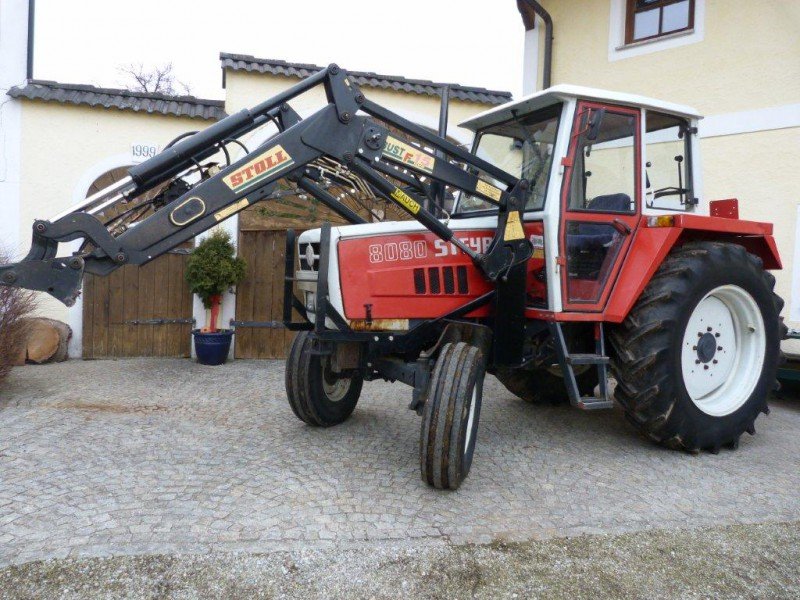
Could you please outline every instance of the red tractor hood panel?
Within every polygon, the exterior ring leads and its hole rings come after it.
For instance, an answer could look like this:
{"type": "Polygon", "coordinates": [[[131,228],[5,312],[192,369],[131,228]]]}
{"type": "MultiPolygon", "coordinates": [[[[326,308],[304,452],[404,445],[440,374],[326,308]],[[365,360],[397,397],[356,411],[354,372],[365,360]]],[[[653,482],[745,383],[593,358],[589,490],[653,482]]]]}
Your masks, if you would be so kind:
{"type": "MultiPolygon", "coordinates": [[[[338,246],[340,278],[345,316],[349,319],[366,319],[369,304],[371,317],[377,319],[403,319],[436,318],[491,290],[493,285],[482,276],[471,260],[452,244],[445,242],[430,232],[409,232],[405,233],[392,233],[340,240],[338,246]]],[[[529,263],[528,291],[533,300],[546,297],[545,284],[537,277],[544,267],[543,230],[541,221],[525,223],[525,230],[534,245],[534,254],[529,263]]],[[[483,252],[491,241],[493,232],[490,228],[456,231],[456,236],[477,251],[483,252]]],[[[479,316],[488,314],[490,308],[484,307],[470,315],[479,316]]]]}

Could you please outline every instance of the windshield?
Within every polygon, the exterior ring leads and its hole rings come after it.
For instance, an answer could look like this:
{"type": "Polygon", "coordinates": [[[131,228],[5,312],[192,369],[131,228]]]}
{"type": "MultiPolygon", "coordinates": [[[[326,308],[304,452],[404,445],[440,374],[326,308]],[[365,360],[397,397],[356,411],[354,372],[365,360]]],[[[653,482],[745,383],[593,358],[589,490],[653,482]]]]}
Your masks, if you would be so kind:
{"type": "MultiPolygon", "coordinates": [[[[480,133],[473,153],[516,177],[527,179],[530,183],[529,193],[525,206],[526,211],[543,210],[561,109],[561,105],[557,105],[486,129],[480,133]]],[[[459,199],[456,213],[465,213],[497,209],[496,206],[478,197],[462,193],[459,199]]],[[[478,171],[478,176],[502,189],[507,187],[485,173],[478,171]]]]}

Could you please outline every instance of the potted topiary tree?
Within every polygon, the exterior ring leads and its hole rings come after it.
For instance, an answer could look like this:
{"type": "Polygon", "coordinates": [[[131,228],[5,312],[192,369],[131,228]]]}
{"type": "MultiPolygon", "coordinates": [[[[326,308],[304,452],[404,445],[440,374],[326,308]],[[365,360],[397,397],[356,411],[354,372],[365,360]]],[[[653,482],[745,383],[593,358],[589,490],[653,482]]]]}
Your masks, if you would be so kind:
{"type": "Polygon", "coordinates": [[[229,329],[218,329],[218,322],[223,293],[232,286],[238,284],[245,276],[246,265],[244,260],[235,256],[235,250],[229,233],[223,230],[216,230],[200,242],[193,250],[187,262],[185,277],[191,291],[199,296],[206,309],[209,309],[206,326],[192,331],[198,363],[210,365],[218,365],[224,363],[229,352],[233,331],[229,329]]]}

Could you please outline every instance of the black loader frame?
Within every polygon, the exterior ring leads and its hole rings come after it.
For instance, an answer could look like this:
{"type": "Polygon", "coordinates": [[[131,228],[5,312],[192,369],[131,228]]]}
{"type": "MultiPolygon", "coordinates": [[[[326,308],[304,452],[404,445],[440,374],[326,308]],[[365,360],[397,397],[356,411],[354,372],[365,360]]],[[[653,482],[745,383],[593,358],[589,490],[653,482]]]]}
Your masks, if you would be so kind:
{"type": "MultiPolygon", "coordinates": [[[[353,224],[364,221],[320,185],[321,171],[314,163],[320,158],[332,160],[364,181],[375,194],[395,204],[444,241],[452,243],[471,258],[484,275],[496,284],[494,290],[435,320],[422,322],[405,333],[353,331],[328,301],[327,277],[329,226],[323,228],[317,298],[316,322],[291,322],[293,307],[305,318],[305,308],[293,295],[294,235],[287,236],[286,279],[284,321],[289,330],[313,329],[319,342],[369,342],[368,362],[374,356],[376,370],[381,356],[414,354],[436,342],[448,325],[489,302],[497,304],[489,343],[494,347],[492,363],[513,366],[521,364],[525,333],[524,294],[526,265],[533,248],[522,232],[521,218],[528,182],[517,178],[423,128],[367,99],[344,70],[333,64],[254,108],[240,111],[199,132],[178,141],[154,157],[128,170],[128,177],[50,221],[38,220],[34,223],[30,253],[18,263],[0,267],[0,283],[46,292],[70,306],[77,298],[84,272],[105,275],[125,264],[143,265],[250,205],[270,198],[279,180],[284,177],[353,224]],[[169,181],[225,148],[225,144],[270,122],[277,126],[278,133],[237,161],[190,187],[144,220],[120,232],[111,230],[93,213],[121,199],[133,198],[169,181]],[[484,253],[474,252],[425,206],[433,206],[445,185],[479,197],[499,207],[494,238],[484,253]],[[328,105],[302,120],[287,102],[320,84],[324,87],[328,105]],[[397,142],[413,148],[418,161],[403,161],[386,149],[397,142]],[[59,243],[85,239],[82,250],[69,257],[57,257],[59,243]],[[391,132],[384,122],[433,149],[432,153],[391,132]],[[482,172],[505,189],[478,176],[482,172]],[[326,329],[326,318],[335,324],[336,330],[326,329]],[[405,184],[401,189],[387,177],[405,184]]],[[[408,369],[386,363],[378,370],[418,387],[408,369]]]]}

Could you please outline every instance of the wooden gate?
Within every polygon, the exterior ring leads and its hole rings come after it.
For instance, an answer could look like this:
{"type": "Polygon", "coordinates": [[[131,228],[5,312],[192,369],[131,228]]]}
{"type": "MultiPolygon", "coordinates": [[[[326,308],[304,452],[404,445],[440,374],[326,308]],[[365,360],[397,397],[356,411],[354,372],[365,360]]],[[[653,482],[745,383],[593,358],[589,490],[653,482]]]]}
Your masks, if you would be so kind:
{"type": "Polygon", "coordinates": [[[190,340],[192,325],[192,296],[184,279],[184,272],[187,256],[185,252],[166,254],[141,267],[127,265],[104,277],[86,274],[83,286],[83,358],[150,356],[188,357],[190,353],[190,340]]]}
{"type": "MultiPolygon", "coordinates": [[[[240,213],[238,253],[247,263],[247,275],[245,280],[236,287],[236,318],[235,358],[286,358],[295,334],[282,327],[286,228],[293,228],[298,235],[306,229],[320,227],[325,221],[334,225],[347,224],[344,219],[315,200],[289,195],[279,200],[270,200],[253,206],[240,213]]],[[[342,188],[334,186],[328,190],[367,221],[382,217],[393,219],[408,218],[399,208],[378,199],[361,199],[344,194],[342,188]]]]}
{"type": "Polygon", "coordinates": [[[236,320],[243,324],[236,326],[235,339],[235,358],[285,358],[295,334],[282,327],[283,309],[283,288],[286,230],[251,230],[240,232],[239,255],[247,262],[247,275],[245,280],[237,286],[236,301],[236,320]]]}

